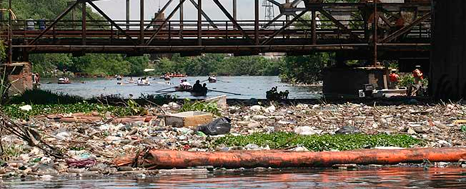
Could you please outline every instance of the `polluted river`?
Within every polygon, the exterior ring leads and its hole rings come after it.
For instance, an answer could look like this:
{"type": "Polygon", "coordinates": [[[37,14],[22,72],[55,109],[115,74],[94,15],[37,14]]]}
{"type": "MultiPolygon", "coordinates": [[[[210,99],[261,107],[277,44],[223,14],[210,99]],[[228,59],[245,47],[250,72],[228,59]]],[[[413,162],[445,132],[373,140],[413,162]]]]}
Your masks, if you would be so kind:
{"type": "MultiPolygon", "coordinates": [[[[466,106],[459,103],[448,103],[430,104],[411,99],[403,103],[378,105],[378,102],[362,103],[330,103],[322,102],[313,104],[269,102],[256,102],[252,104],[226,104],[224,97],[209,102],[193,102],[167,101],[161,104],[136,105],[129,99],[123,107],[83,102],[70,105],[45,105],[24,103],[3,107],[2,119],[7,133],[2,136],[2,142],[9,145],[5,148],[9,157],[2,156],[0,172],[3,179],[0,186],[10,188],[269,188],[443,188],[447,187],[466,188],[466,148],[466,106]]],[[[319,98],[320,91],[314,87],[298,87],[280,83],[278,77],[219,77],[217,83],[208,85],[213,90],[239,93],[243,95],[227,95],[228,98],[248,99],[252,98],[263,99],[267,90],[277,85],[279,91],[290,90],[290,98],[319,98]]],[[[126,98],[131,94],[135,99],[141,94],[152,94],[156,91],[174,86],[157,79],[151,81],[151,86],[117,85],[117,80],[90,80],[86,79],[67,85],[59,85],[50,80],[43,81],[42,89],[90,98],[101,95],[119,94],[126,98]]],[[[206,78],[194,77],[187,80],[191,83],[206,78]]],[[[207,97],[214,97],[222,94],[211,93],[207,97]]],[[[179,98],[189,97],[179,92],[179,98]]]]}

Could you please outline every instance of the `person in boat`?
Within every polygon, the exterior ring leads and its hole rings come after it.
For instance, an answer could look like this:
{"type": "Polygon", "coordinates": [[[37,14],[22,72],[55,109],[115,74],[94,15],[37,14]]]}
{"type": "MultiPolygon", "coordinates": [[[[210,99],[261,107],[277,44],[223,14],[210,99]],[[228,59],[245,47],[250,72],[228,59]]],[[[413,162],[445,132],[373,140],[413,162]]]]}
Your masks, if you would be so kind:
{"type": "Polygon", "coordinates": [[[204,94],[206,94],[208,90],[207,86],[206,88],[206,83],[204,83],[201,89],[203,89],[200,91],[204,94]]]}
{"type": "Polygon", "coordinates": [[[201,92],[203,87],[202,86],[200,83],[200,80],[197,80],[195,84],[193,85],[193,89],[191,89],[195,92],[201,92]]]}

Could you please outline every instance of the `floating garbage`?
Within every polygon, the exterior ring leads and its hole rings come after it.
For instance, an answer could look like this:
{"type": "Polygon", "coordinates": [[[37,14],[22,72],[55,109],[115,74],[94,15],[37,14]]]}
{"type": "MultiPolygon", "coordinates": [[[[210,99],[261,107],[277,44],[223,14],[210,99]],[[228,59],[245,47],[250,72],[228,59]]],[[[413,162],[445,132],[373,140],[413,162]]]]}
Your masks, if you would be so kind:
{"type": "Polygon", "coordinates": [[[231,128],[231,121],[229,118],[225,117],[221,118],[219,118],[208,124],[202,125],[197,128],[197,130],[202,132],[206,134],[207,135],[218,135],[227,134],[230,132],[231,128]]]}

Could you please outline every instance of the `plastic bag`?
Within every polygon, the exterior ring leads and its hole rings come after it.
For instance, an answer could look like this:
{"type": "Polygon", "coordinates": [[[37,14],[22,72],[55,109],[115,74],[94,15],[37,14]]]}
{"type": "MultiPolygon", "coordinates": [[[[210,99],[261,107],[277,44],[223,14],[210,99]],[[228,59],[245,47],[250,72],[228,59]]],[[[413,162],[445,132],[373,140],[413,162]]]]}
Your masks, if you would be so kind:
{"type": "Polygon", "coordinates": [[[207,135],[218,135],[227,134],[230,132],[231,128],[231,121],[229,118],[225,117],[221,118],[219,118],[215,120],[208,124],[202,125],[197,128],[197,130],[202,132],[206,134],[207,135]]]}

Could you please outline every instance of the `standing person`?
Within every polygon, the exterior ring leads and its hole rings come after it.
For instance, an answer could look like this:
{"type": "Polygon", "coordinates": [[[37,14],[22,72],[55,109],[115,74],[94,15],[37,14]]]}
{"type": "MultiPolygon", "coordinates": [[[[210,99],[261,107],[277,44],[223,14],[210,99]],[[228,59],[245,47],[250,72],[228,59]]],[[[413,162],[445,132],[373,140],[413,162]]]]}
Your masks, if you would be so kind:
{"type": "Polygon", "coordinates": [[[412,96],[415,96],[420,93],[423,86],[423,82],[424,76],[421,70],[420,71],[421,66],[419,65],[417,65],[415,70],[413,70],[414,84],[413,88],[414,88],[411,93],[412,96]]]}
{"type": "Polygon", "coordinates": [[[392,69],[391,74],[389,76],[390,85],[390,89],[398,89],[399,77],[400,76],[396,73],[396,69],[392,69]]]}

